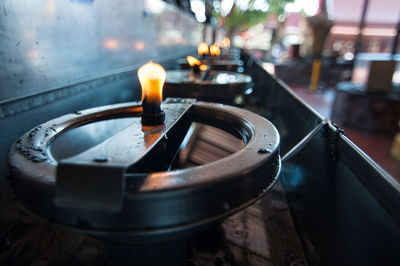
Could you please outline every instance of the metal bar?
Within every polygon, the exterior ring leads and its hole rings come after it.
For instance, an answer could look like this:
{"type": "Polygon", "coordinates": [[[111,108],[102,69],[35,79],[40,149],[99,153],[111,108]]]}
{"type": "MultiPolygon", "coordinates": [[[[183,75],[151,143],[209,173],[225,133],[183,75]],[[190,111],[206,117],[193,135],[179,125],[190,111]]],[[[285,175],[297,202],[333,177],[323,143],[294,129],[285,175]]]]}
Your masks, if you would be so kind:
{"type": "Polygon", "coordinates": [[[199,81],[199,83],[202,83],[207,77],[208,76],[211,69],[211,66],[210,66],[206,69],[208,70],[203,71],[201,74],[199,81]]]}
{"type": "Polygon", "coordinates": [[[64,207],[70,207],[112,212],[117,212],[121,210],[123,203],[123,194],[125,190],[125,176],[126,170],[134,165],[153,149],[177,123],[190,108],[195,100],[184,99],[183,101],[173,102],[163,102],[162,107],[166,115],[166,120],[164,125],[151,127],[146,126],[142,126],[138,119],[137,121],[101,143],[86,151],[75,156],[60,161],[57,168],[56,191],[55,201],[57,205],[64,207]]]}
{"type": "Polygon", "coordinates": [[[354,51],[354,55],[353,66],[357,54],[361,51],[362,45],[362,29],[364,28],[365,24],[365,19],[368,8],[369,2],[369,0],[364,0],[363,8],[359,26],[359,34],[358,34],[355,42],[354,51]]]}
{"type": "Polygon", "coordinates": [[[392,51],[391,53],[392,55],[393,58],[395,54],[397,49],[398,43],[400,32],[400,16],[399,19],[397,26],[397,32],[393,39],[393,42],[392,51]]]}
{"type": "Polygon", "coordinates": [[[296,154],[322,129],[325,125],[329,123],[329,120],[326,118],[323,120],[311,131],[299,142],[292,148],[282,157],[282,161],[284,162],[288,160],[296,154]]]}

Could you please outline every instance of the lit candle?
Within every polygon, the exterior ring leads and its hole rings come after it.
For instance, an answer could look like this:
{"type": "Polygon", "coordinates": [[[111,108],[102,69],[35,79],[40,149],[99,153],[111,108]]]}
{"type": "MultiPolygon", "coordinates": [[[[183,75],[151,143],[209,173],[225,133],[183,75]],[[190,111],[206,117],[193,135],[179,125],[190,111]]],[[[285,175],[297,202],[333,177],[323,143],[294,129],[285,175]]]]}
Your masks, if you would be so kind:
{"type": "Polygon", "coordinates": [[[138,72],[138,76],[142,89],[142,106],[143,110],[142,117],[142,123],[147,125],[151,125],[162,124],[164,121],[165,115],[160,106],[162,99],[162,90],[166,77],[166,71],[160,64],[149,62],[139,68],[138,72]]]}
{"type": "Polygon", "coordinates": [[[203,64],[199,66],[199,69],[202,71],[206,71],[208,68],[208,66],[204,64],[203,64]]]}
{"type": "Polygon", "coordinates": [[[208,45],[206,42],[203,42],[199,44],[198,47],[198,53],[204,60],[205,55],[208,55],[209,54],[208,45]]]}
{"type": "Polygon", "coordinates": [[[190,66],[199,65],[201,64],[200,60],[199,60],[196,58],[192,56],[188,56],[186,57],[188,62],[190,66]]]}
{"type": "Polygon", "coordinates": [[[214,44],[210,46],[210,55],[215,56],[219,56],[220,54],[220,50],[219,45],[215,44],[214,44]]]}
{"type": "Polygon", "coordinates": [[[221,46],[223,47],[221,48],[229,48],[230,46],[230,39],[227,37],[225,37],[222,42],[221,46]]]}
{"type": "Polygon", "coordinates": [[[193,71],[193,72],[198,73],[199,73],[199,67],[201,63],[198,59],[192,56],[187,56],[186,58],[188,62],[188,63],[193,71]]]}

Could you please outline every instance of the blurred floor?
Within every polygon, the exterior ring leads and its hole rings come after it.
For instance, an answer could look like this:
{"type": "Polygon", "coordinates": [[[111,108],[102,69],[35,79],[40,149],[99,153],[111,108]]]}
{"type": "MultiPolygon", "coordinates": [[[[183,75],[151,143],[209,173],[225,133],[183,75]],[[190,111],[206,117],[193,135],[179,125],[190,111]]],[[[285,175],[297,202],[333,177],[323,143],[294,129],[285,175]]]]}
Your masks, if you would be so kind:
{"type": "MultiPolygon", "coordinates": [[[[390,155],[390,150],[393,139],[392,136],[379,135],[348,128],[340,125],[339,126],[344,129],[349,139],[351,140],[383,168],[387,172],[399,182],[400,182],[400,162],[393,159],[390,155]]],[[[307,88],[303,86],[291,85],[288,86],[293,89],[297,94],[323,116],[329,118],[331,117],[332,107],[335,96],[335,89],[329,89],[323,90],[313,93],[309,92],[307,88]]]]}

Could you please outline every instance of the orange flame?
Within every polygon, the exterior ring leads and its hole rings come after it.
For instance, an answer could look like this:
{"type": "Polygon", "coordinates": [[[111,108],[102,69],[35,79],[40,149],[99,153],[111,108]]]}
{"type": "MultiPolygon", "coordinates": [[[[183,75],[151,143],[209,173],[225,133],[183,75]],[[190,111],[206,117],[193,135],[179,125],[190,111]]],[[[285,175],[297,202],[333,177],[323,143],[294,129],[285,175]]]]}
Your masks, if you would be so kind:
{"type": "Polygon", "coordinates": [[[190,66],[193,67],[195,65],[200,65],[201,63],[198,59],[192,56],[187,56],[186,58],[190,66]]]}
{"type": "Polygon", "coordinates": [[[142,105],[144,105],[144,101],[148,105],[155,109],[159,108],[160,104],[162,100],[162,90],[164,83],[166,79],[166,72],[164,68],[160,64],[154,63],[150,61],[138,69],[138,76],[142,89],[142,105]]]}
{"type": "Polygon", "coordinates": [[[208,65],[203,64],[199,66],[199,69],[202,71],[206,71],[208,67],[206,66],[208,65]]]}
{"type": "Polygon", "coordinates": [[[230,46],[230,39],[227,37],[225,37],[222,42],[222,48],[229,48],[230,46]]]}
{"type": "Polygon", "coordinates": [[[208,50],[208,46],[206,42],[203,42],[199,44],[198,47],[198,54],[201,55],[206,55],[210,52],[208,50]]]}
{"type": "Polygon", "coordinates": [[[214,44],[210,46],[210,55],[215,56],[221,55],[220,54],[220,48],[215,44],[214,44]]]}

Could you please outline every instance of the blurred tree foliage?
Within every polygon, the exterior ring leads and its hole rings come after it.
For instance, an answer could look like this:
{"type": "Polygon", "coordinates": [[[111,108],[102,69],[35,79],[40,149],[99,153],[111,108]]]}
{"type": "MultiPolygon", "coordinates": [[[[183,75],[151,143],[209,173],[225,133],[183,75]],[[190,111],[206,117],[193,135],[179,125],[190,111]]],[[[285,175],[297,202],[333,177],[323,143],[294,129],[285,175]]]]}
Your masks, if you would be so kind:
{"type": "Polygon", "coordinates": [[[218,13],[214,11],[214,16],[220,21],[220,25],[226,28],[227,36],[232,36],[236,33],[244,31],[253,26],[259,24],[257,23],[265,22],[269,15],[273,14],[278,17],[285,14],[285,4],[294,2],[294,0],[264,0],[268,5],[269,7],[267,11],[264,11],[254,8],[254,4],[256,0],[249,0],[248,8],[245,10],[241,10],[237,5],[236,0],[230,12],[227,16],[223,17],[218,13]]]}

